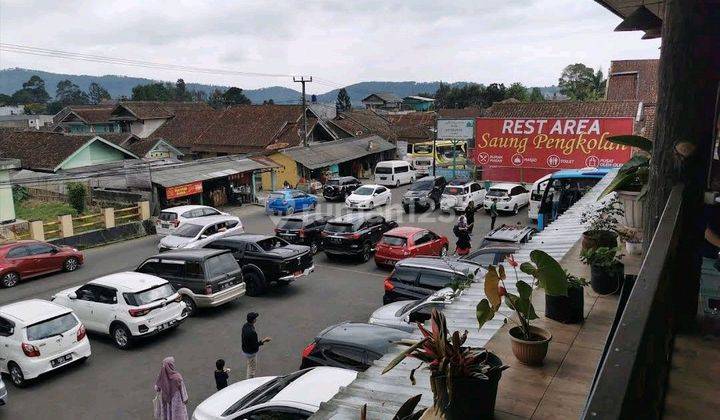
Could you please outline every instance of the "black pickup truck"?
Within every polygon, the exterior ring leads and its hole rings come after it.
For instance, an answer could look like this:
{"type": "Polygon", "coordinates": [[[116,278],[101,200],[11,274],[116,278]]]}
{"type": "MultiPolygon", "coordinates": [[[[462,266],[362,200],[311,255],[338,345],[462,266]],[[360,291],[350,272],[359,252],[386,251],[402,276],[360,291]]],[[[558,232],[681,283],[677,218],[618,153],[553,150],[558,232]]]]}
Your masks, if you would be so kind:
{"type": "Polygon", "coordinates": [[[282,284],[287,284],[314,271],[314,263],[310,247],[302,245],[293,245],[282,239],[274,236],[258,234],[240,234],[219,239],[207,244],[205,248],[230,250],[241,267],[246,286],[246,293],[250,296],[257,296],[266,292],[271,283],[282,284]]]}
{"type": "Polygon", "coordinates": [[[323,248],[329,259],[342,255],[359,257],[364,262],[368,261],[375,249],[376,244],[380,241],[384,233],[398,226],[397,221],[387,220],[382,216],[376,213],[350,213],[328,221],[323,232],[323,248]]]}
{"type": "Polygon", "coordinates": [[[322,195],[328,201],[344,201],[346,197],[350,195],[357,188],[362,185],[361,182],[354,177],[350,176],[342,176],[344,177],[333,178],[329,179],[324,185],[322,195]]]}

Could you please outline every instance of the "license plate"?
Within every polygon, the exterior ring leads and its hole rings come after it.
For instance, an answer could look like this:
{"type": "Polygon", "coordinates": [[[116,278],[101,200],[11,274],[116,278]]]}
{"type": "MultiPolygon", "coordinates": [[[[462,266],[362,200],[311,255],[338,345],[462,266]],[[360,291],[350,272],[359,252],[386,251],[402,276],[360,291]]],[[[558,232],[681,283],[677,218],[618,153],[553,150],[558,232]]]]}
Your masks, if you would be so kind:
{"type": "Polygon", "coordinates": [[[157,331],[161,331],[166,329],[174,325],[175,321],[173,320],[174,321],[169,321],[164,323],[157,326],[157,331]]]}
{"type": "Polygon", "coordinates": [[[224,290],[232,286],[233,284],[232,282],[228,282],[224,284],[223,284],[220,286],[220,290],[224,290]]]}
{"type": "Polygon", "coordinates": [[[169,223],[161,223],[161,227],[164,228],[169,228],[169,223]]]}
{"type": "Polygon", "coordinates": [[[339,238],[330,238],[330,242],[334,243],[338,243],[338,244],[342,242],[343,241],[339,238]]]}
{"type": "Polygon", "coordinates": [[[61,356],[55,359],[51,360],[51,367],[54,367],[53,368],[66,363],[72,361],[72,355],[70,354],[66,354],[68,355],[61,356]]]}
{"type": "Polygon", "coordinates": [[[387,180],[387,177],[380,177],[381,180],[387,180]]]}

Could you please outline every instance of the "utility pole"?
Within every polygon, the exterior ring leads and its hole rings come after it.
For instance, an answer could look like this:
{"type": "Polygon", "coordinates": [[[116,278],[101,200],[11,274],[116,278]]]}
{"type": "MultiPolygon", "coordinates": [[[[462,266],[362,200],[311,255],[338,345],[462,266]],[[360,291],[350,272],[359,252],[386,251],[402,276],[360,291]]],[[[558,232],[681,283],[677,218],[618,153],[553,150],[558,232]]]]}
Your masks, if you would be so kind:
{"type": "Polygon", "coordinates": [[[308,138],[307,115],[307,106],[305,84],[312,81],[312,76],[308,77],[307,79],[303,76],[298,78],[293,76],[293,81],[296,82],[301,83],[302,87],[302,95],[303,117],[303,138],[302,140],[303,146],[308,147],[308,138]]]}

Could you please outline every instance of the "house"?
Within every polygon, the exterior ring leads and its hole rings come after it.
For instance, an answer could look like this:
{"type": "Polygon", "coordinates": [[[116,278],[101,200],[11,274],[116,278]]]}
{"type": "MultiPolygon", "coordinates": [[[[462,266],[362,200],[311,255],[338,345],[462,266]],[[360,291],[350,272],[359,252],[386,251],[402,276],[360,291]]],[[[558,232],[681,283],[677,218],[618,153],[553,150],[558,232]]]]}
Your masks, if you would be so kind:
{"type": "Polygon", "coordinates": [[[121,132],[121,128],[118,122],[110,120],[111,114],[116,105],[113,103],[90,105],[73,105],[65,107],[53,117],[54,131],[69,133],[117,133],[121,132]]]}
{"type": "Polygon", "coordinates": [[[52,123],[52,115],[4,115],[0,117],[0,127],[7,128],[26,130],[28,129],[39,130],[44,128],[52,123]]]}
{"type": "Polygon", "coordinates": [[[394,142],[398,139],[396,133],[389,118],[380,114],[374,110],[370,109],[351,110],[338,113],[335,119],[328,121],[330,128],[341,138],[361,136],[371,134],[375,134],[389,141],[394,142]]]}
{"type": "Polygon", "coordinates": [[[419,96],[407,96],[403,98],[403,108],[412,110],[417,111],[428,111],[433,108],[435,99],[419,96]]]}
{"type": "Polygon", "coordinates": [[[406,156],[409,144],[428,142],[433,140],[437,117],[436,112],[410,112],[412,113],[387,115],[387,117],[396,133],[396,142],[398,154],[401,159],[406,156]]]}
{"type": "Polygon", "coordinates": [[[25,113],[24,110],[24,105],[2,105],[4,106],[0,106],[0,116],[15,115],[21,115],[25,113]]]}
{"type": "Polygon", "coordinates": [[[131,133],[106,133],[99,135],[104,139],[109,141],[118,146],[130,151],[142,159],[147,160],[180,160],[184,155],[182,152],[167,141],[161,138],[154,138],[142,139],[131,133]]]}
{"type": "Polygon", "coordinates": [[[626,100],[641,101],[643,108],[642,112],[643,126],[638,133],[652,140],[654,136],[655,114],[658,92],[658,79],[659,59],[646,59],[644,60],[617,60],[611,61],[606,89],[606,100],[611,101],[626,100]]]}
{"type": "Polygon", "coordinates": [[[363,105],[368,109],[372,109],[388,111],[396,111],[400,110],[403,102],[402,98],[392,93],[383,92],[385,93],[374,93],[366,97],[362,101],[363,105]]]}
{"type": "Polygon", "coordinates": [[[145,101],[124,101],[117,104],[111,111],[109,120],[118,124],[121,132],[130,132],[141,138],[149,137],[156,130],[166,122],[174,117],[176,112],[181,111],[203,111],[212,109],[204,102],[167,102],[145,101]]]}
{"type": "Polygon", "coordinates": [[[437,110],[438,117],[442,119],[473,119],[484,115],[484,109],[480,107],[467,107],[465,108],[443,108],[437,110]]]}

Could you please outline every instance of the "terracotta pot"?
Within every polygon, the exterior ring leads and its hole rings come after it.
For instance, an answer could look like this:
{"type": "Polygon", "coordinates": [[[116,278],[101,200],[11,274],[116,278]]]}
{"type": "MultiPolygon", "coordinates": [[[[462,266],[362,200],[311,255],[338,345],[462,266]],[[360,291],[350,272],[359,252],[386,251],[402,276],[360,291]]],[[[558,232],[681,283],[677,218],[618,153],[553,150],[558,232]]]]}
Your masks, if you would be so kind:
{"type": "Polygon", "coordinates": [[[601,247],[605,247],[612,248],[617,246],[617,241],[618,235],[615,231],[595,230],[589,230],[582,233],[582,251],[586,251],[590,249],[595,249],[601,247]]]}
{"type": "Polygon", "coordinates": [[[553,337],[550,332],[542,328],[534,326],[530,326],[530,332],[538,338],[538,340],[525,340],[518,337],[522,337],[521,327],[517,326],[510,329],[509,332],[512,344],[512,350],[514,355],[521,363],[533,366],[542,365],[547,354],[549,343],[553,337]]]}

